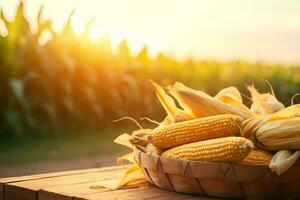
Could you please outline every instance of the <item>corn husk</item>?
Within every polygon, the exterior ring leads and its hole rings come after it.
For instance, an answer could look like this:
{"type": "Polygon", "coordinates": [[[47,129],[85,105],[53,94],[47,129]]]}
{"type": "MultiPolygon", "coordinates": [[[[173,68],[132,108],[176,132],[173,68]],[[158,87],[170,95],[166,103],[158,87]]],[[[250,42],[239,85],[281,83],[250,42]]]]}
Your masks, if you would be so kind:
{"type": "Polygon", "coordinates": [[[236,106],[239,107],[244,107],[245,105],[243,103],[241,95],[239,91],[236,87],[232,87],[232,86],[223,89],[219,91],[215,98],[218,99],[223,102],[227,104],[231,104],[236,106]]]}
{"type": "Polygon", "coordinates": [[[123,134],[117,137],[114,141],[116,144],[119,144],[127,147],[133,149],[134,147],[135,146],[130,143],[131,135],[130,135],[126,133],[123,134]]]}
{"type": "Polygon", "coordinates": [[[271,115],[261,116],[253,118],[250,118],[244,121],[243,126],[243,133],[245,137],[249,137],[250,136],[257,131],[260,127],[268,122],[280,120],[289,119],[297,117],[300,117],[300,104],[296,104],[291,106],[290,106],[283,109],[271,115]]]}
{"type": "MultiPolygon", "coordinates": [[[[133,131],[130,137],[129,142],[133,145],[138,146],[136,145],[144,146],[144,147],[148,145],[146,144],[150,144],[149,143],[148,139],[147,139],[150,134],[152,133],[153,129],[141,129],[133,131]]],[[[116,143],[118,143],[117,141],[116,143]]]]}
{"type": "Polygon", "coordinates": [[[188,112],[178,108],[173,98],[168,95],[163,88],[150,79],[149,81],[157,96],[160,102],[167,114],[172,123],[180,122],[181,121],[185,121],[194,118],[191,114],[191,113],[188,112]]]}
{"type": "Polygon", "coordinates": [[[248,86],[248,89],[251,95],[252,103],[251,108],[249,109],[255,113],[261,115],[265,115],[272,114],[284,108],[284,105],[280,102],[278,101],[273,92],[271,93],[273,94],[267,93],[259,93],[253,85],[252,86],[248,86]]]}
{"type": "Polygon", "coordinates": [[[295,150],[300,150],[300,105],[298,104],[283,109],[271,115],[267,115],[249,119],[244,122],[243,127],[243,132],[244,136],[252,138],[255,144],[260,148],[268,150],[278,151],[274,156],[269,166],[272,170],[278,174],[281,174],[294,164],[300,155],[299,151],[292,152],[295,150]]]}
{"type": "Polygon", "coordinates": [[[289,107],[288,107],[277,112],[271,115],[254,118],[249,119],[244,122],[243,127],[243,133],[246,137],[252,136],[256,142],[257,145],[262,148],[268,150],[283,150],[287,149],[294,150],[300,149],[300,115],[298,118],[298,114],[300,113],[300,105],[294,105],[289,107]]]}
{"type": "Polygon", "coordinates": [[[279,120],[269,121],[264,124],[258,128],[255,134],[255,137],[259,142],[264,149],[273,150],[292,149],[300,149],[300,117],[296,117],[296,118],[285,119],[279,120]]]}
{"type": "Polygon", "coordinates": [[[245,112],[252,116],[256,116],[251,113],[250,112],[248,107],[243,104],[243,102],[241,94],[237,88],[230,86],[232,87],[228,87],[221,90],[219,92],[214,98],[215,98],[228,105],[239,108],[245,112]]]}
{"type": "MultiPolygon", "coordinates": [[[[134,158],[134,153],[132,152],[127,154],[126,154],[118,158],[117,161],[120,164],[124,164],[125,160],[126,161],[132,164],[130,166],[127,170],[124,171],[123,175],[121,175],[119,179],[107,180],[101,181],[96,184],[98,185],[94,185],[89,188],[95,189],[104,188],[105,188],[113,190],[116,190],[120,188],[128,186],[137,184],[146,183],[146,181],[142,172],[139,166],[136,162],[134,158]]],[[[136,147],[135,146],[131,144],[130,139],[131,139],[131,135],[124,133],[116,138],[114,141],[115,143],[128,147],[132,149],[136,147]]]]}
{"type": "Polygon", "coordinates": [[[96,189],[105,188],[113,190],[116,190],[123,187],[130,185],[134,185],[144,183],[146,183],[146,181],[142,172],[138,164],[136,163],[134,163],[127,169],[121,177],[120,179],[104,180],[97,183],[97,185],[93,185],[89,187],[92,189],[96,189]]]}
{"type": "Polygon", "coordinates": [[[292,105],[277,112],[271,115],[269,119],[267,120],[272,121],[283,119],[287,119],[296,117],[300,117],[300,104],[294,104],[296,105],[292,105]]]}
{"type": "Polygon", "coordinates": [[[133,163],[135,162],[134,157],[134,152],[133,152],[126,154],[117,158],[117,163],[123,165],[124,165],[129,162],[129,163],[133,163]]]}
{"type": "Polygon", "coordinates": [[[269,165],[270,169],[274,172],[275,172],[279,175],[286,171],[289,168],[297,161],[300,155],[300,151],[295,151],[295,152],[288,150],[280,150],[274,155],[269,165]]]}
{"type": "Polygon", "coordinates": [[[230,87],[220,91],[221,92],[215,96],[217,97],[212,97],[206,93],[189,88],[181,83],[177,83],[170,87],[169,88],[170,94],[175,98],[183,109],[188,113],[192,113],[195,118],[203,117],[212,115],[225,114],[235,114],[240,116],[245,119],[256,116],[253,112],[252,112],[243,104],[239,93],[236,88],[230,87]]]}

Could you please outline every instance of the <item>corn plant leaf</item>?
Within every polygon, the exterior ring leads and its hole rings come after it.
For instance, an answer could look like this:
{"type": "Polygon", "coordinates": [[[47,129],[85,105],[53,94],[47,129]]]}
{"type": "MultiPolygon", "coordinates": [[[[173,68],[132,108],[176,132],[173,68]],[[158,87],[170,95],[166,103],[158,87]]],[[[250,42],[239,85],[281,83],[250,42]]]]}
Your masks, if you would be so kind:
{"type": "Polygon", "coordinates": [[[10,110],[6,110],[5,114],[4,112],[4,117],[6,125],[8,125],[10,129],[14,133],[18,135],[21,135],[23,132],[24,127],[23,126],[22,116],[19,115],[21,114],[16,111],[10,110]]]}
{"type": "Polygon", "coordinates": [[[21,105],[26,112],[29,108],[29,106],[24,95],[24,81],[20,79],[13,79],[11,80],[10,81],[10,86],[12,91],[14,95],[14,96],[21,105]]]}

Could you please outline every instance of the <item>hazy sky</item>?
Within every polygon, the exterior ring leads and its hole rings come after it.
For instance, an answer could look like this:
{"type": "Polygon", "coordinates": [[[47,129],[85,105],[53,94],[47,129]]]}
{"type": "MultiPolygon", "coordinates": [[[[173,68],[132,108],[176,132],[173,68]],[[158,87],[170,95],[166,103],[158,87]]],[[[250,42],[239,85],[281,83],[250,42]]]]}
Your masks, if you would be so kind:
{"type": "MultiPolygon", "coordinates": [[[[45,7],[44,18],[54,18],[56,28],[59,29],[65,21],[68,14],[72,9],[76,9],[73,25],[79,32],[85,20],[95,17],[95,23],[93,31],[93,36],[110,32],[112,41],[114,45],[124,38],[128,38],[130,46],[136,51],[146,43],[153,55],[158,51],[166,52],[179,58],[183,58],[191,56],[197,58],[237,59],[256,60],[264,60],[274,62],[281,62],[300,63],[300,0],[294,0],[205,0],[90,0],[24,0],[28,18],[32,19],[36,16],[38,7],[43,3],[45,7]]],[[[19,0],[0,0],[0,7],[4,8],[5,13],[11,17],[19,0]]]]}

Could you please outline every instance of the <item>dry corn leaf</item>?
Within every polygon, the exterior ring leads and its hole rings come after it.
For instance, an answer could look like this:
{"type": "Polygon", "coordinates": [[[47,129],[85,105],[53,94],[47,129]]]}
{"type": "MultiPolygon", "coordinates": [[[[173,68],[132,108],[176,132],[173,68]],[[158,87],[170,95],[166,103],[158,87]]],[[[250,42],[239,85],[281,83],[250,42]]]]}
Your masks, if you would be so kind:
{"type": "Polygon", "coordinates": [[[142,172],[138,164],[136,163],[134,163],[131,167],[126,170],[123,175],[120,179],[116,179],[100,181],[97,185],[93,186],[91,186],[92,189],[105,188],[109,188],[107,189],[115,190],[124,187],[124,186],[129,184],[133,184],[136,182],[146,182],[146,181],[142,172]]]}
{"type": "Polygon", "coordinates": [[[256,116],[250,111],[247,107],[242,105],[239,101],[235,90],[232,94],[233,89],[224,90],[218,96],[214,98],[203,92],[199,91],[189,88],[181,83],[175,83],[173,87],[168,87],[171,94],[179,103],[182,108],[186,111],[193,114],[195,118],[201,117],[220,114],[235,114],[240,116],[245,119],[256,116]],[[219,100],[224,98],[225,102],[219,100]]]}
{"type": "MultiPolygon", "coordinates": [[[[119,157],[117,160],[118,163],[122,163],[125,161],[129,161],[127,162],[133,163],[124,173],[119,179],[108,180],[100,181],[97,185],[93,186],[91,186],[92,189],[105,188],[112,189],[110,190],[115,190],[124,187],[124,186],[129,184],[133,184],[136,182],[146,182],[146,181],[142,172],[139,166],[134,159],[134,153],[132,152],[119,157]]],[[[129,134],[125,133],[116,138],[114,141],[115,143],[126,146],[133,149],[134,147],[130,142],[131,137],[129,134]]]]}
{"type": "Polygon", "coordinates": [[[242,135],[247,138],[253,137],[254,133],[260,128],[260,126],[264,124],[268,119],[266,116],[258,116],[260,117],[255,117],[247,119],[242,123],[242,135]]]}
{"type": "Polygon", "coordinates": [[[283,109],[271,115],[259,116],[245,120],[243,123],[243,133],[245,137],[249,137],[254,133],[263,125],[266,123],[273,121],[288,119],[296,117],[300,117],[300,104],[297,104],[290,106],[283,109]]]}
{"type": "Polygon", "coordinates": [[[255,133],[255,137],[259,142],[262,146],[264,148],[270,150],[294,149],[300,149],[300,117],[296,117],[294,118],[284,119],[278,120],[268,121],[259,127],[255,133]]]}
{"type": "Polygon", "coordinates": [[[130,135],[126,133],[123,134],[117,137],[114,141],[115,143],[131,148],[131,149],[135,147],[130,143],[130,141],[131,135],[130,135]]]}
{"type": "Polygon", "coordinates": [[[243,104],[243,102],[241,94],[237,88],[235,87],[230,86],[230,87],[225,88],[219,91],[219,93],[213,98],[215,98],[228,105],[234,106],[239,108],[245,112],[247,113],[248,112],[250,116],[251,115],[249,111],[250,111],[248,107],[243,104]]]}
{"type": "Polygon", "coordinates": [[[215,98],[218,99],[223,102],[227,104],[235,105],[235,106],[243,108],[247,108],[243,103],[241,95],[239,91],[236,87],[232,87],[232,86],[223,89],[219,91],[215,98]]]}
{"type": "Polygon", "coordinates": [[[297,104],[283,109],[271,115],[262,116],[255,118],[251,118],[247,120],[243,123],[243,133],[245,137],[253,136],[257,144],[262,148],[269,150],[277,150],[292,149],[290,150],[300,149],[300,118],[299,114],[300,108],[297,104]]]}
{"type": "Polygon", "coordinates": [[[295,151],[295,152],[288,150],[280,150],[274,155],[269,165],[270,169],[274,172],[275,172],[279,175],[286,171],[289,168],[297,161],[300,155],[300,151],[295,151]]]}
{"type": "Polygon", "coordinates": [[[296,105],[292,105],[281,110],[275,113],[270,116],[269,121],[284,119],[288,119],[294,117],[300,117],[300,104],[294,104],[296,105]]]}
{"type": "Polygon", "coordinates": [[[172,119],[177,113],[177,109],[178,109],[176,105],[174,100],[167,94],[166,93],[163,88],[154,82],[154,81],[151,80],[149,81],[155,92],[160,102],[167,113],[169,117],[170,116],[172,119]]]}
{"type": "Polygon", "coordinates": [[[161,122],[157,128],[160,127],[168,125],[172,123],[172,122],[169,116],[166,116],[164,120],[161,122]]]}
{"type": "Polygon", "coordinates": [[[134,131],[133,131],[131,135],[130,142],[132,144],[136,146],[136,145],[147,146],[148,142],[149,144],[148,137],[152,132],[154,130],[150,129],[139,129],[134,131]]]}
{"type": "Polygon", "coordinates": [[[190,114],[178,108],[177,107],[175,102],[173,98],[168,95],[163,88],[154,82],[154,81],[151,80],[149,81],[153,88],[160,102],[167,113],[168,117],[170,118],[172,122],[176,122],[183,121],[193,118],[190,114]]]}
{"type": "Polygon", "coordinates": [[[251,111],[252,111],[257,114],[261,115],[265,115],[272,114],[284,108],[284,105],[278,101],[274,94],[266,93],[259,93],[253,85],[247,87],[251,95],[252,100],[251,111]]]}
{"type": "Polygon", "coordinates": [[[132,163],[134,163],[135,162],[134,157],[134,152],[130,152],[132,153],[129,153],[117,158],[117,163],[120,164],[124,165],[126,161],[132,163]]]}

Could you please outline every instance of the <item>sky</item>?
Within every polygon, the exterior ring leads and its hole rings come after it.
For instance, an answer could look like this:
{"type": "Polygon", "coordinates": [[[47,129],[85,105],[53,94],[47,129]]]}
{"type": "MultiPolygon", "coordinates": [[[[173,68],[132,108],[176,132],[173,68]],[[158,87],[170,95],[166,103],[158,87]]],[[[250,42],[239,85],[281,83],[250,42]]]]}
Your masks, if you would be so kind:
{"type": "MultiPolygon", "coordinates": [[[[130,47],[136,52],[145,45],[149,46],[150,54],[154,57],[159,51],[181,59],[192,57],[198,59],[213,59],[226,60],[239,59],[251,61],[261,61],[287,63],[300,63],[300,0],[242,0],[147,0],[25,0],[26,15],[32,22],[41,4],[45,4],[43,18],[52,18],[54,22],[54,28],[59,31],[70,12],[75,8],[75,12],[72,24],[77,32],[81,32],[85,20],[95,18],[92,34],[92,39],[109,32],[114,46],[127,37],[130,47]]],[[[13,16],[18,0],[0,0],[0,6],[9,18],[13,16]]]]}

